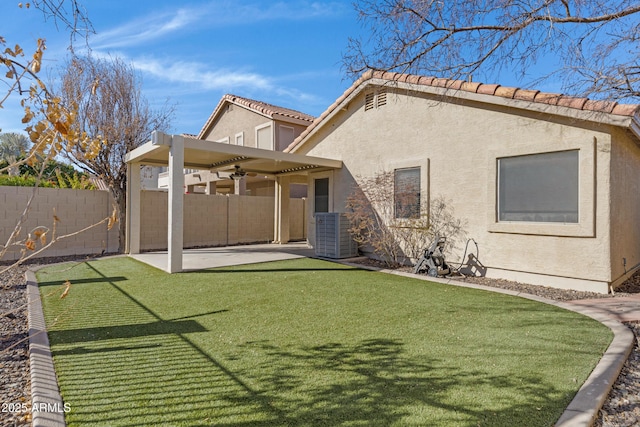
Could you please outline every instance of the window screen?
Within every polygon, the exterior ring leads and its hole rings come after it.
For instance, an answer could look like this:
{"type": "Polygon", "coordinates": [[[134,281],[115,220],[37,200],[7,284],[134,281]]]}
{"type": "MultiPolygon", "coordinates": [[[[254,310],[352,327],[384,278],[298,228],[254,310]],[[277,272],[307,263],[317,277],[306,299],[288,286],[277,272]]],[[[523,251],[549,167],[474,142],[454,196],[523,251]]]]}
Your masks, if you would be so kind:
{"type": "Polygon", "coordinates": [[[566,151],[504,158],[498,159],[498,221],[549,222],[578,223],[579,171],[579,150],[566,151]]]}
{"type": "Polygon", "coordinates": [[[329,178],[323,178],[319,179],[315,179],[314,184],[314,212],[329,212],[329,178]]]}
{"type": "Polygon", "coordinates": [[[394,197],[395,217],[399,218],[416,219],[420,217],[420,167],[416,168],[396,169],[394,172],[394,197]]]}

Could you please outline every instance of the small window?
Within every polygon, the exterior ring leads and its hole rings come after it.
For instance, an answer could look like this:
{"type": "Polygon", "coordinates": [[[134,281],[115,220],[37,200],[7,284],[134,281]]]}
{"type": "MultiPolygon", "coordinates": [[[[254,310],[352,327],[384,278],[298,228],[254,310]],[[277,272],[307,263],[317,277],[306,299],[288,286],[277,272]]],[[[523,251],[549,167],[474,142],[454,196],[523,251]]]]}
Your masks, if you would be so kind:
{"type": "Polygon", "coordinates": [[[235,145],[242,146],[244,146],[244,133],[242,132],[235,135],[235,145]]]}
{"type": "Polygon", "coordinates": [[[278,150],[282,151],[294,141],[295,137],[295,129],[292,127],[281,125],[278,128],[278,150]]]}
{"type": "Polygon", "coordinates": [[[256,128],[256,132],[257,148],[269,150],[273,150],[273,140],[272,129],[270,124],[266,125],[260,126],[256,128]]]}
{"type": "Polygon", "coordinates": [[[498,159],[498,193],[497,208],[499,221],[543,222],[566,223],[578,223],[579,187],[579,150],[557,152],[502,158],[498,159]]]}
{"type": "Polygon", "coordinates": [[[395,218],[412,219],[420,219],[420,167],[412,168],[396,169],[394,172],[394,206],[395,218]]]}
{"type": "Polygon", "coordinates": [[[314,179],[314,213],[323,212],[329,212],[329,178],[323,178],[319,179],[314,179]]]}

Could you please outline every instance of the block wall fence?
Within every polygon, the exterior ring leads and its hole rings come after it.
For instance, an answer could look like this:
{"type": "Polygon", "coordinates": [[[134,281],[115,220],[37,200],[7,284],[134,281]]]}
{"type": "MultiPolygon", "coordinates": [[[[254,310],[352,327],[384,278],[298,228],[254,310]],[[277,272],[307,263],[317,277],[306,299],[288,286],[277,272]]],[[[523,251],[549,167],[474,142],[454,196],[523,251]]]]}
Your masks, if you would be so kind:
{"type": "MultiPolygon", "coordinates": [[[[215,246],[271,242],[274,238],[274,217],[275,203],[273,197],[225,195],[184,194],[184,247],[215,246]]],[[[141,191],[141,238],[140,242],[142,251],[163,250],[167,248],[168,196],[166,192],[154,191],[141,191]]],[[[290,240],[306,240],[305,213],[305,199],[290,199],[290,240]]]]}
{"type": "MultiPolygon", "coordinates": [[[[61,236],[72,233],[97,223],[111,214],[114,202],[108,191],[46,188],[38,188],[26,221],[22,227],[18,239],[24,241],[35,227],[43,226],[53,230],[54,214],[61,220],[56,224],[56,236],[61,236]]],[[[75,236],[60,240],[50,248],[40,254],[39,257],[48,257],[98,254],[104,251],[108,253],[118,252],[118,228],[121,224],[116,224],[111,230],[107,230],[107,224],[105,223],[75,236]]],[[[33,192],[33,187],[20,187],[0,186],[0,244],[4,245],[13,231],[33,192]]],[[[20,257],[22,247],[10,247],[1,261],[18,260],[20,257]]],[[[36,248],[40,248],[39,241],[36,248]]],[[[48,240],[52,237],[49,233],[48,240]]]]}
{"type": "MultiPolygon", "coordinates": [[[[274,197],[225,195],[210,196],[195,194],[185,194],[184,217],[184,247],[219,246],[273,241],[274,236],[274,197]]],[[[108,191],[38,188],[26,222],[22,227],[18,240],[24,240],[35,227],[42,226],[52,229],[54,212],[60,220],[56,225],[57,236],[73,233],[98,222],[111,214],[114,202],[108,191]]],[[[118,227],[125,227],[119,222],[109,231],[105,223],[72,237],[61,240],[38,256],[51,257],[74,255],[87,255],[118,252],[119,242],[118,227]]],[[[145,251],[152,250],[163,250],[167,248],[168,197],[166,192],[156,191],[143,191],[141,195],[141,249],[145,251]]],[[[33,191],[30,187],[0,186],[0,244],[4,245],[24,210],[33,191]]],[[[305,199],[290,199],[290,240],[306,240],[305,215],[305,199]]],[[[17,260],[20,256],[20,247],[9,248],[2,261],[17,260]]]]}

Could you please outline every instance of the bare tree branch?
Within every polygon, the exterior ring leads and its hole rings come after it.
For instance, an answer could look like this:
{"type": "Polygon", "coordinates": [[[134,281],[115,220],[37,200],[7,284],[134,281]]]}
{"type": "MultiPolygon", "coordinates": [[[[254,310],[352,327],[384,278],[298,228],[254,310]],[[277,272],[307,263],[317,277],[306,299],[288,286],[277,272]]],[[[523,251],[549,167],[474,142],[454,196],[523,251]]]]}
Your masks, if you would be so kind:
{"type": "Polygon", "coordinates": [[[426,74],[455,79],[477,73],[490,80],[505,70],[531,78],[531,68],[543,57],[552,57],[556,62],[545,76],[533,76],[541,79],[545,77],[560,77],[565,87],[576,94],[597,95],[618,99],[639,96],[640,84],[635,73],[629,72],[640,64],[640,52],[638,48],[640,5],[637,1],[627,0],[606,1],[602,0],[483,0],[453,1],[430,0],[362,0],[355,3],[360,19],[368,30],[367,38],[351,39],[342,63],[349,74],[358,75],[368,69],[426,74]]]}

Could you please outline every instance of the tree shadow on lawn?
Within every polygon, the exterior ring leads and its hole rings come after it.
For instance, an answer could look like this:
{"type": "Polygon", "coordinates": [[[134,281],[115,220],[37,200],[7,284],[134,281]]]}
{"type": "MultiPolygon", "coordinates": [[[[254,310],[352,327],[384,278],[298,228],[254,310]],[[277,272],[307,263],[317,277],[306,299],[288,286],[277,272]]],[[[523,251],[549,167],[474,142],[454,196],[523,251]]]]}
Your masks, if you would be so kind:
{"type": "Polygon", "coordinates": [[[266,341],[248,342],[238,353],[259,351],[264,362],[236,374],[259,386],[261,394],[268,396],[273,405],[283,409],[284,418],[274,420],[284,425],[369,425],[494,426],[536,426],[553,425],[570,399],[552,385],[546,383],[540,377],[521,375],[491,375],[478,366],[462,370],[450,366],[443,360],[410,357],[405,354],[403,342],[382,338],[362,341],[354,345],[335,343],[310,347],[278,347],[266,341]],[[498,397],[487,397],[494,392],[498,397]]]}
{"type": "Polygon", "coordinates": [[[57,345],[54,354],[62,366],[63,397],[73,406],[68,425],[156,425],[161,424],[259,426],[363,425],[370,426],[411,425],[452,426],[537,426],[552,425],[571,398],[536,376],[489,374],[480,367],[454,368],[444,360],[420,358],[405,354],[404,344],[397,340],[384,338],[365,340],[352,344],[336,343],[307,347],[294,345],[278,346],[266,341],[254,341],[232,348],[222,348],[214,355],[207,354],[187,336],[171,334],[164,336],[156,335],[130,340],[124,347],[119,339],[83,343],[82,350],[76,352],[67,345],[57,345]],[[485,398],[495,392],[499,397],[485,398]],[[130,373],[123,377],[122,370],[130,373]]]}

